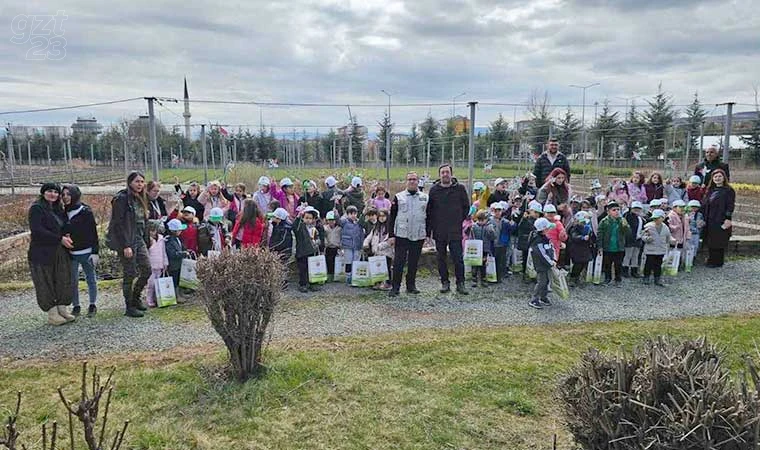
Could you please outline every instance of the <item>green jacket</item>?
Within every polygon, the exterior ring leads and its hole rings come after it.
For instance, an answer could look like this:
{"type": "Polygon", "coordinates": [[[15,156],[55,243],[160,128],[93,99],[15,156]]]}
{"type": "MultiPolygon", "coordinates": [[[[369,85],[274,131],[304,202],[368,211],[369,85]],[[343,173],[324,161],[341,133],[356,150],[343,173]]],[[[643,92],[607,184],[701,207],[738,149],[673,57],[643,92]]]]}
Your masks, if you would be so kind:
{"type": "Polygon", "coordinates": [[[625,219],[621,216],[615,219],[608,215],[599,223],[597,237],[597,241],[603,251],[610,251],[611,237],[611,230],[613,221],[618,221],[618,251],[624,251],[626,240],[631,234],[631,230],[629,225],[625,219]]]}

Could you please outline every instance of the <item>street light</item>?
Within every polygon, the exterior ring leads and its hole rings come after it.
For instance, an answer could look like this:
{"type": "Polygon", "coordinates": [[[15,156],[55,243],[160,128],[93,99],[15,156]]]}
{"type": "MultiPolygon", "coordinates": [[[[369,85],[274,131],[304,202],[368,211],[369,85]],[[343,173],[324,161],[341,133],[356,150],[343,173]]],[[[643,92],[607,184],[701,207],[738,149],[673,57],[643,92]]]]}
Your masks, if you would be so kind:
{"type": "Polygon", "coordinates": [[[586,156],[587,148],[587,138],[585,122],[585,109],[586,89],[596,86],[600,86],[600,83],[593,83],[585,86],[577,85],[569,85],[569,87],[577,88],[582,89],[583,94],[582,107],[582,121],[583,143],[583,151],[584,161],[586,156]]]}
{"type": "Polygon", "coordinates": [[[386,190],[390,190],[390,174],[389,172],[392,159],[391,142],[391,132],[392,128],[391,123],[391,94],[382,88],[381,91],[388,96],[388,126],[386,130],[386,153],[385,157],[386,177],[386,190]]]}
{"type": "Polygon", "coordinates": [[[462,93],[453,97],[452,102],[452,120],[455,116],[455,105],[456,99],[462,96],[466,95],[466,92],[462,92],[462,93]]]}

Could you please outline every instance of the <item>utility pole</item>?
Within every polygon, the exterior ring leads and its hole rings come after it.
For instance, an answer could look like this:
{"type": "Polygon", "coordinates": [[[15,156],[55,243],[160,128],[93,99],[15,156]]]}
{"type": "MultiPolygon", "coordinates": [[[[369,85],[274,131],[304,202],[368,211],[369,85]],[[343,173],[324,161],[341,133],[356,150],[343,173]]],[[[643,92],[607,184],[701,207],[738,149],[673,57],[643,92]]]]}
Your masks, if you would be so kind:
{"type": "Polygon", "coordinates": [[[349,167],[353,169],[353,155],[352,134],[353,122],[352,122],[348,125],[352,128],[350,129],[349,129],[347,134],[348,140],[348,153],[349,167]]]}
{"type": "Polygon", "coordinates": [[[215,172],[216,170],[216,165],[215,156],[213,139],[210,143],[210,148],[212,167],[215,172]]]}
{"type": "Polygon", "coordinates": [[[30,185],[33,184],[32,175],[32,171],[31,150],[31,140],[27,139],[27,154],[29,166],[28,169],[29,179],[30,185]]]}
{"type": "Polygon", "coordinates": [[[126,138],[125,140],[124,138],[123,142],[124,164],[125,176],[126,178],[129,174],[128,152],[127,142],[126,138]]]}
{"type": "Polygon", "coordinates": [[[468,169],[469,184],[468,185],[468,193],[472,195],[472,188],[474,177],[474,164],[475,142],[475,111],[477,103],[472,101],[468,103],[470,107],[470,119],[469,142],[468,169]]]}
{"type": "Polygon", "coordinates": [[[704,150],[704,120],[700,125],[700,146],[698,154],[700,160],[704,158],[703,152],[704,150]]]}
{"type": "Polygon", "coordinates": [[[74,181],[74,177],[72,153],[70,142],[70,137],[67,137],[67,143],[68,161],[69,165],[70,181],[72,184],[74,181]]]}
{"type": "Polygon", "coordinates": [[[392,160],[392,133],[391,110],[391,94],[384,90],[380,90],[388,96],[388,127],[386,130],[386,153],[385,157],[386,179],[386,191],[390,191],[390,167],[392,160]]]}
{"type": "Polygon", "coordinates": [[[726,103],[715,105],[718,106],[726,105],[727,107],[726,119],[724,132],[725,132],[722,162],[728,163],[729,159],[730,139],[732,128],[732,118],[733,106],[736,102],[728,102],[726,103]]]}
{"type": "Polygon", "coordinates": [[[110,147],[111,159],[111,166],[112,170],[115,165],[114,151],[113,146],[112,143],[110,147]]]}
{"type": "Polygon", "coordinates": [[[333,168],[337,166],[336,155],[336,139],[333,139],[332,148],[331,168],[333,168]]]}
{"type": "Polygon", "coordinates": [[[183,153],[182,148],[182,144],[180,141],[179,146],[179,155],[178,168],[182,163],[183,153]]]}
{"type": "Polygon", "coordinates": [[[451,153],[451,162],[452,168],[455,164],[455,140],[456,139],[452,138],[451,153]]]}
{"type": "Polygon", "coordinates": [[[237,139],[233,138],[233,161],[237,162],[237,139]]]}
{"type": "Polygon", "coordinates": [[[585,110],[586,90],[595,86],[599,86],[601,83],[593,83],[585,86],[575,85],[569,85],[572,87],[582,89],[582,120],[581,118],[582,126],[582,135],[583,147],[584,161],[587,150],[587,137],[585,119],[585,110]]]}
{"type": "Polygon", "coordinates": [[[688,164],[688,160],[691,147],[691,130],[687,130],[686,145],[686,147],[683,167],[684,173],[687,177],[688,176],[688,172],[687,168],[688,164]]]}
{"type": "Polygon", "coordinates": [[[6,138],[7,154],[9,158],[9,170],[11,185],[11,194],[15,196],[14,167],[13,169],[14,161],[14,153],[12,140],[12,136],[10,131],[11,127],[9,122],[8,124],[6,138]]]}
{"type": "Polygon", "coordinates": [[[204,174],[204,185],[208,185],[208,166],[207,162],[206,143],[206,139],[205,124],[201,124],[201,145],[203,162],[204,174]]]}
{"type": "Polygon", "coordinates": [[[153,180],[158,181],[159,178],[158,151],[156,133],[156,127],[154,109],[154,105],[155,97],[145,97],[148,102],[149,124],[149,141],[152,158],[152,170],[153,180]]]}
{"type": "Polygon", "coordinates": [[[48,166],[52,165],[50,153],[50,145],[46,143],[47,157],[48,166]]]}
{"type": "Polygon", "coordinates": [[[426,174],[429,174],[430,170],[430,159],[431,141],[429,137],[427,141],[426,156],[426,174]]]}
{"type": "Polygon", "coordinates": [[[94,144],[92,143],[90,143],[90,148],[91,164],[93,164],[95,163],[94,150],[94,144]]]}

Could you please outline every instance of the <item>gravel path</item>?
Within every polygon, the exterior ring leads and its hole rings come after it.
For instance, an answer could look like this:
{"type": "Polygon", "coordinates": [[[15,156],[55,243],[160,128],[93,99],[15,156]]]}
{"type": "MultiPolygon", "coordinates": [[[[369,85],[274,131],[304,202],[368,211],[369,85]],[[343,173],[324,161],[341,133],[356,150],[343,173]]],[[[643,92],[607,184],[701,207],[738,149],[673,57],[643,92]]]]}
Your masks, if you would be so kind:
{"type": "MultiPolygon", "coordinates": [[[[715,270],[697,266],[692,274],[682,274],[670,281],[667,288],[645,287],[635,280],[625,280],[622,288],[592,286],[572,291],[569,301],[555,301],[555,306],[539,311],[528,307],[529,287],[512,278],[506,284],[474,289],[468,297],[438,294],[439,283],[431,275],[420,280],[420,296],[403,295],[392,301],[382,293],[333,283],[315,296],[288,291],[272,324],[273,339],[300,338],[373,334],[417,329],[626,320],[662,319],[744,312],[760,313],[760,258],[728,262],[723,269],[715,270]]],[[[208,343],[222,343],[196,303],[150,311],[144,319],[130,319],[123,316],[118,291],[111,290],[103,293],[99,301],[99,315],[93,319],[83,318],[61,327],[52,327],[45,323],[46,316],[37,308],[32,291],[1,294],[0,301],[4,312],[0,319],[0,359],[58,358],[64,356],[78,356],[127,351],[152,351],[208,343]]]]}

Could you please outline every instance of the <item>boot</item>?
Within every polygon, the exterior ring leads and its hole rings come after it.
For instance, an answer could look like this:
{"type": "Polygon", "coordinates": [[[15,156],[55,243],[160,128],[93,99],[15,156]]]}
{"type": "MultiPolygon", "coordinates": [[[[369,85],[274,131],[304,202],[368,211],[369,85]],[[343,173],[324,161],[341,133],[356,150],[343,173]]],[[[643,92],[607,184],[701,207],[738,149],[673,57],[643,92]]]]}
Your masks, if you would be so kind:
{"type": "Polygon", "coordinates": [[[654,284],[657,286],[663,287],[666,285],[664,284],[663,284],[660,277],[655,276],[654,279],[654,284]]]}
{"type": "Polygon", "coordinates": [[[638,267],[631,267],[630,270],[630,276],[633,278],[637,279],[641,278],[641,275],[639,275],[638,270],[639,270],[638,267]]]}
{"type": "Polygon", "coordinates": [[[457,283],[456,290],[457,293],[461,295],[469,295],[469,293],[465,288],[464,283],[457,283]]]}
{"type": "Polygon", "coordinates": [[[60,305],[56,307],[58,314],[59,315],[64,318],[67,322],[70,322],[75,320],[75,316],[74,316],[67,311],[67,306],[62,306],[60,305]]]}
{"type": "Polygon", "coordinates": [[[47,311],[48,315],[48,323],[52,325],[57,326],[67,323],[68,321],[58,313],[58,309],[54,306],[47,311]]]}
{"type": "Polygon", "coordinates": [[[651,277],[649,276],[644,276],[643,279],[643,284],[646,285],[650,285],[651,283],[651,277]]]}
{"type": "Polygon", "coordinates": [[[140,293],[133,293],[133,302],[134,308],[138,309],[140,311],[145,311],[149,308],[145,305],[141,299],[141,297],[140,293]]]}
{"type": "Polygon", "coordinates": [[[442,286],[439,292],[442,293],[446,293],[450,292],[450,282],[447,281],[442,283],[442,286]]]}
{"type": "Polygon", "coordinates": [[[125,312],[125,316],[136,318],[144,317],[144,313],[138,309],[134,307],[130,306],[128,306],[125,312]]]}
{"type": "Polygon", "coordinates": [[[621,273],[622,277],[627,278],[631,277],[630,276],[630,268],[628,267],[622,267],[621,273]]]}

